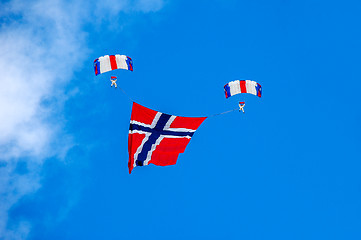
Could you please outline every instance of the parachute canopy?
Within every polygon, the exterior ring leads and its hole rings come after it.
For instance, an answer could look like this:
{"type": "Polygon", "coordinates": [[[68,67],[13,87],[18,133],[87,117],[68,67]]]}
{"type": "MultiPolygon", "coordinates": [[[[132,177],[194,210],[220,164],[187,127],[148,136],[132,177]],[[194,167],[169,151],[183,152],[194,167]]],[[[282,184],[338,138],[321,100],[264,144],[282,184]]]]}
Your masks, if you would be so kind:
{"type": "Polygon", "coordinates": [[[250,80],[234,80],[236,81],[232,81],[225,85],[224,88],[226,98],[228,98],[234,95],[241,93],[248,93],[261,97],[262,91],[261,85],[254,81],[250,80]]]}
{"type": "Polygon", "coordinates": [[[94,60],[94,67],[95,75],[98,75],[103,73],[106,72],[117,69],[124,69],[128,70],[133,71],[133,66],[132,59],[129,57],[125,55],[121,55],[117,54],[118,55],[106,55],[98,58],[94,60]]]}

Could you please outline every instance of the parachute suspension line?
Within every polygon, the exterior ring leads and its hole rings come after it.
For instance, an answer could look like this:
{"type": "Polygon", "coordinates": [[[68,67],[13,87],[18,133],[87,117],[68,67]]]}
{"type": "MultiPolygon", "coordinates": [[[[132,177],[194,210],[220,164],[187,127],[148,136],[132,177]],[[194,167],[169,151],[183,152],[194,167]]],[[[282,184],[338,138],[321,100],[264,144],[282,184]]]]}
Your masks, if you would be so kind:
{"type": "Polygon", "coordinates": [[[128,97],[131,102],[135,102],[122,88],[118,86],[119,89],[128,97]]]}
{"type": "Polygon", "coordinates": [[[225,114],[238,110],[239,110],[239,108],[235,108],[235,109],[220,113],[209,116],[207,117],[212,117],[225,114]]]}

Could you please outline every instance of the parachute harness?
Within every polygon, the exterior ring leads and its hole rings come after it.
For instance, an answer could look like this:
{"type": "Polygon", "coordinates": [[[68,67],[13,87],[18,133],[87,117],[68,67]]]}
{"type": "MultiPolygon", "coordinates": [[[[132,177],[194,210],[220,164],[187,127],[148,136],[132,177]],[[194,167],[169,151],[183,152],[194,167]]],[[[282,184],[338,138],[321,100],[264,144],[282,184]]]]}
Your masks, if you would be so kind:
{"type": "Polygon", "coordinates": [[[116,84],[117,78],[113,78],[112,76],[111,81],[111,88],[114,84],[115,88],[117,88],[117,82],[116,84]]]}
{"type": "Polygon", "coordinates": [[[245,112],[244,110],[245,102],[239,102],[239,111],[242,111],[244,114],[245,112]]]}

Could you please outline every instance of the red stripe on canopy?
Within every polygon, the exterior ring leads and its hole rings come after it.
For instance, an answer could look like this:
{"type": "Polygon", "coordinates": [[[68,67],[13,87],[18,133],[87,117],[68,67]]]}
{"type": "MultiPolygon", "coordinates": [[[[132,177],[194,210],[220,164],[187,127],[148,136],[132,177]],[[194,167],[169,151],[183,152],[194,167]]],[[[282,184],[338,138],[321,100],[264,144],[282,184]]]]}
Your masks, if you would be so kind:
{"type": "Polygon", "coordinates": [[[109,57],[112,71],[113,70],[118,69],[116,61],[116,57],[113,55],[109,55],[109,57]]]}
{"type": "Polygon", "coordinates": [[[241,93],[247,93],[246,85],[246,81],[242,81],[241,79],[240,84],[241,93]]]}

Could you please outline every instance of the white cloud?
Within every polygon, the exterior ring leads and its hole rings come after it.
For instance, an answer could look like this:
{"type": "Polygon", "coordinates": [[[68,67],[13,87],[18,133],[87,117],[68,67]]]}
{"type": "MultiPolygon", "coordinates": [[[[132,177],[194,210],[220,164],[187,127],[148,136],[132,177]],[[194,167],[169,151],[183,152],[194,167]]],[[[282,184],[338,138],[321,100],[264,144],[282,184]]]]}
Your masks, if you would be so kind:
{"type": "Polygon", "coordinates": [[[40,187],[40,169],[45,158],[51,156],[57,156],[71,146],[71,142],[64,132],[61,132],[62,125],[61,112],[65,97],[60,88],[70,80],[78,62],[83,62],[87,49],[81,46],[84,34],[79,33],[80,26],[75,13],[66,12],[60,1],[38,1],[28,4],[24,4],[20,1],[14,1],[7,4],[2,17],[7,19],[6,24],[2,24],[0,35],[0,50],[2,54],[0,61],[0,120],[0,161],[5,162],[0,168],[1,183],[0,188],[0,236],[6,239],[25,239],[31,227],[29,223],[20,222],[9,230],[7,226],[9,209],[23,196],[34,192],[40,187]],[[19,174],[15,171],[20,157],[27,157],[28,172],[24,174],[19,174]],[[53,143],[58,139],[68,139],[59,145],[63,147],[55,149],[53,143]],[[51,119],[53,114],[60,118],[56,126],[51,119]],[[47,99],[54,103],[45,106],[42,102],[47,99]],[[19,15],[10,16],[15,13],[19,15]]]}
{"type": "Polygon", "coordinates": [[[84,1],[39,0],[31,1],[13,0],[6,3],[0,4],[0,85],[0,220],[0,239],[25,239],[31,229],[31,224],[26,222],[20,222],[14,227],[8,228],[8,210],[23,196],[36,192],[40,187],[40,170],[45,159],[50,156],[61,156],[72,145],[71,136],[62,131],[64,119],[62,115],[62,110],[66,97],[63,92],[66,85],[72,78],[74,72],[85,64],[89,50],[85,45],[86,34],[82,29],[83,24],[92,22],[94,17],[111,14],[115,15],[122,11],[136,11],[147,12],[156,11],[162,8],[163,0],[113,1],[108,0],[91,2],[84,1]],[[19,175],[15,170],[21,157],[27,157],[28,171],[19,175]],[[44,101],[50,102],[44,105],[44,101]]]}

